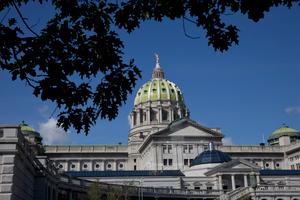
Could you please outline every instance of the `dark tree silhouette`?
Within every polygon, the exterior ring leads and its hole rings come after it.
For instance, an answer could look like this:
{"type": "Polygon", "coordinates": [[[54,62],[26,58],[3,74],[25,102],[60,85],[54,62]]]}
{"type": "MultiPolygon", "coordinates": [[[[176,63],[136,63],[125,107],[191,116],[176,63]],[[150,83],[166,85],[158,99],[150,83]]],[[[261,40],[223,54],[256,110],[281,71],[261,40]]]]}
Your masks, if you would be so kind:
{"type": "Polygon", "coordinates": [[[117,116],[119,107],[126,101],[128,94],[132,92],[137,79],[141,77],[140,71],[131,59],[127,64],[123,59],[123,43],[115,31],[116,27],[124,29],[129,33],[138,28],[141,22],[148,20],[162,21],[180,19],[194,23],[197,27],[202,28],[207,32],[205,36],[208,40],[208,45],[213,47],[217,51],[226,51],[231,46],[238,43],[238,28],[231,24],[226,24],[223,19],[226,15],[242,14],[256,22],[263,18],[265,13],[270,11],[271,7],[284,6],[289,8],[295,5],[299,6],[299,1],[291,0],[150,0],[132,0],[121,2],[116,1],[78,0],[50,0],[56,11],[55,15],[48,21],[46,26],[38,33],[32,30],[20,11],[19,7],[30,2],[43,3],[47,0],[0,0],[0,69],[9,71],[13,80],[19,78],[33,88],[33,94],[43,100],[49,100],[55,103],[59,111],[58,116],[58,125],[67,130],[72,126],[79,132],[88,133],[91,126],[95,124],[98,117],[112,119],[117,116]],[[20,18],[19,22],[15,18],[5,19],[8,9],[15,9],[20,18]],[[96,80],[97,84],[92,84],[96,80]]]}

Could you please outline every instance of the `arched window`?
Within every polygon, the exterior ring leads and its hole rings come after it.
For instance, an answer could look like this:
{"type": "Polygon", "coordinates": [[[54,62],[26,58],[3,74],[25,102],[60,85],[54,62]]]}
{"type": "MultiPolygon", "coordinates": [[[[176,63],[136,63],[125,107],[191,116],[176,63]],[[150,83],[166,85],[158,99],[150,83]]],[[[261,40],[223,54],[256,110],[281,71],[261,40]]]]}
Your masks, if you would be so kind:
{"type": "Polygon", "coordinates": [[[155,110],[151,109],[150,112],[150,121],[157,121],[157,112],[155,110]]]}
{"type": "Polygon", "coordinates": [[[168,119],[168,111],[164,109],[162,111],[162,121],[167,121],[168,119]]]}

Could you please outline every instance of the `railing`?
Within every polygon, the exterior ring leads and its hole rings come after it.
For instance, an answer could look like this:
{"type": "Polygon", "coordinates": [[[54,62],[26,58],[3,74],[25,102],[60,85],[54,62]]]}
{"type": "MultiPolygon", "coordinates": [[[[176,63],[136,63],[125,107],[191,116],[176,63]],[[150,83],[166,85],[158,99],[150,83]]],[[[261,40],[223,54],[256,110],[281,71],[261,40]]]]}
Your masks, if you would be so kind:
{"type": "Polygon", "coordinates": [[[227,198],[228,199],[232,200],[236,200],[240,199],[240,198],[250,194],[254,191],[254,189],[250,187],[241,187],[226,194],[227,198]]]}
{"type": "Polygon", "coordinates": [[[46,154],[49,153],[99,153],[103,152],[108,153],[115,153],[113,152],[122,153],[126,153],[128,152],[127,148],[128,149],[127,145],[46,145],[45,148],[46,154]]]}
{"type": "MultiPolygon", "coordinates": [[[[195,190],[181,189],[165,188],[143,187],[124,185],[120,185],[104,183],[100,182],[99,185],[99,189],[100,187],[102,191],[119,191],[123,193],[127,193],[127,195],[134,196],[142,192],[144,196],[168,196],[199,197],[203,196],[212,197],[218,197],[221,193],[222,195],[223,191],[217,190],[195,190]]],[[[73,187],[74,190],[78,189],[82,190],[88,188],[91,184],[93,182],[89,181],[80,179],[73,178],[66,176],[60,176],[59,180],[60,180],[61,185],[62,189],[64,187],[73,187]]]]}
{"type": "Polygon", "coordinates": [[[265,185],[259,185],[261,186],[257,186],[256,191],[259,192],[268,192],[273,191],[271,192],[282,191],[287,191],[285,192],[294,191],[300,192],[300,186],[289,186],[281,185],[283,186],[279,185],[275,186],[265,185]]]}
{"type": "Polygon", "coordinates": [[[243,146],[234,145],[232,146],[219,146],[218,149],[228,153],[233,152],[262,152],[264,153],[269,152],[273,153],[275,152],[279,153],[283,153],[284,150],[283,147],[277,146],[267,146],[251,145],[247,146],[243,145],[243,146]]]}

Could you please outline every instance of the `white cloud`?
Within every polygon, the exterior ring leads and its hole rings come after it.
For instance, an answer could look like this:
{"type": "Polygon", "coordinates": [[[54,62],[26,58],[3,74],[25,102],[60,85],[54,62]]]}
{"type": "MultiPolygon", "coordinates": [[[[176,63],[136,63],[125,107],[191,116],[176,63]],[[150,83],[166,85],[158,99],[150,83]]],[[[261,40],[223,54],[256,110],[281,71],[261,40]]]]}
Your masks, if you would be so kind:
{"type": "Polygon", "coordinates": [[[51,118],[46,121],[47,122],[39,123],[39,125],[38,130],[41,135],[43,138],[43,144],[46,144],[69,143],[70,141],[69,135],[61,128],[57,127],[57,120],[53,118],[51,118]]]}
{"type": "Polygon", "coordinates": [[[226,137],[222,139],[223,146],[224,145],[233,145],[233,141],[231,137],[226,137]]]}
{"type": "Polygon", "coordinates": [[[300,114],[300,106],[296,107],[289,107],[285,109],[285,112],[289,114],[300,114]]]}

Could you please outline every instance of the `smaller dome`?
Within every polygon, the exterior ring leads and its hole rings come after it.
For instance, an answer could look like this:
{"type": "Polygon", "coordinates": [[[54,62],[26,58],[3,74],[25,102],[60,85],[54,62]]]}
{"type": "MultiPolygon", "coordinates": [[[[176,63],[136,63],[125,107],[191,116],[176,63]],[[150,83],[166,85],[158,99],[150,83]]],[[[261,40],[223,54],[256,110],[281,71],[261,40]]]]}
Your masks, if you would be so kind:
{"type": "Polygon", "coordinates": [[[284,124],[283,126],[277,129],[273,132],[269,138],[269,140],[275,139],[283,136],[300,136],[300,132],[298,130],[291,128],[284,124]]]}
{"type": "Polygon", "coordinates": [[[25,137],[32,138],[33,141],[38,144],[41,144],[42,138],[38,132],[33,128],[31,127],[23,121],[21,121],[23,122],[19,125],[22,133],[25,137]]]}
{"type": "Polygon", "coordinates": [[[200,154],[192,161],[191,166],[203,164],[216,163],[222,163],[226,162],[231,161],[231,157],[227,154],[218,150],[207,150],[209,151],[205,151],[200,154]]]}
{"type": "Polygon", "coordinates": [[[22,132],[26,132],[24,131],[29,132],[36,132],[34,128],[31,127],[23,121],[22,122],[20,125],[21,129],[22,132]]]}

